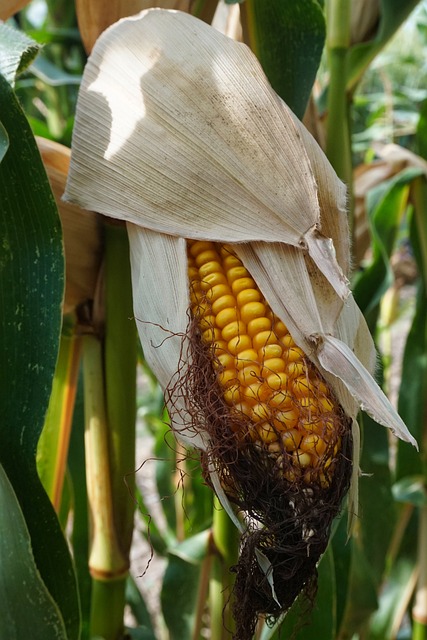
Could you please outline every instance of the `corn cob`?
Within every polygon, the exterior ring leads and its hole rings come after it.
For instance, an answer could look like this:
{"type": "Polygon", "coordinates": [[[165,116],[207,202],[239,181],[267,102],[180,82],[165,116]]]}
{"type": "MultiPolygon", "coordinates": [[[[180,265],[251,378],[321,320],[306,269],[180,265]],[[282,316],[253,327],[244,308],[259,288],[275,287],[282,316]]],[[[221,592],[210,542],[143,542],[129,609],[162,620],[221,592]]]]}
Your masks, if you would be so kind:
{"type": "Polygon", "coordinates": [[[197,319],[203,342],[211,351],[217,380],[221,388],[224,401],[232,413],[241,418],[232,423],[241,440],[248,440],[267,451],[281,465],[284,477],[291,482],[301,479],[308,484],[316,482],[323,487],[329,486],[341,440],[336,426],[342,423],[342,410],[328,386],[305,354],[295,343],[283,322],[273,313],[256,284],[231,247],[207,241],[188,241],[188,256],[192,314],[197,319]]]}

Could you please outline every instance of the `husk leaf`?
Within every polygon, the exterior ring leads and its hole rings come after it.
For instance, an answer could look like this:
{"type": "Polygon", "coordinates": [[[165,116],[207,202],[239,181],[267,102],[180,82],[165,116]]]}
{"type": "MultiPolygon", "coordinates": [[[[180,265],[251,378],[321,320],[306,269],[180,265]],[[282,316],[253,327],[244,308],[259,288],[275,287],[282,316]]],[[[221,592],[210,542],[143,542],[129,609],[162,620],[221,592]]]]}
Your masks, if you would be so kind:
{"type": "MultiPolygon", "coordinates": [[[[303,127],[271,88],[256,58],[246,46],[235,42],[187,14],[170,11],[152,10],[117,23],[99,39],[86,68],[76,116],[76,126],[73,144],[75,151],[66,197],[84,207],[133,222],[160,232],[185,237],[241,242],[254,240],[281,241],[307,250],[342,298],[349,294],[345,278],[322,228],[316,181],[307,152],[315,142],[308,137],[303,144],[303,127]]],[[[316,167],[319,185],[331,178],[328,163],[316,167]]],[[[335,185],[342,199],[342,189],[335,175],[335,185]]]]}
{"type": "Polygon", "coordinates": [[[101,232],[97,214],[90,212],[84,213],[76,206],[62,200],[70,161],[70,150],[65,146],[50,140],[38,137],[37,142],[38,146],[58,208],[62,224],[66,269],[66,281],[63,308],[65,314],[71,312],[78,306],[88,300],[93,300],[98,278],[101,259],[101,232]]]}
{"type": "Polygon", "coordinates": [[[110,0],[106,4],[105,0],[76,0],[76,12],[78,21],[79,29],[86,52],[90,53],[96,41],[102,32],[110,26],[122,18],[134,15],[146,9],[157,7],[167,9],[176,9],[188,11],[191,3],[189,0],[110,0]]]}

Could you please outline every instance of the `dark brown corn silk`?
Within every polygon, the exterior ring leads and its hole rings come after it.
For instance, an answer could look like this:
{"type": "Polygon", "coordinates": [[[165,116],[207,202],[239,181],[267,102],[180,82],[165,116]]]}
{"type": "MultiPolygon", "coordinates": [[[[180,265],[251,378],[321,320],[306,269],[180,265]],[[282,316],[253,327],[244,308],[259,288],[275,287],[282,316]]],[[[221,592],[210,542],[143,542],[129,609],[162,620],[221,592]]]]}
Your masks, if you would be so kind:
{"type": "Polygon", "coordinates": [[[236,640],[248,640],[252,638],[259,615],[274,620],[288,609],[301,591],[312,601],[316,590],[316,566],[328,543],[331,524],[349,487],[351,472],[352,441],[349,420],[316,368],[294,342],[286,327],[272,312],[253,279],[229,246],[206,242],[190,242],[188,251],[192,317],[188,333],[191,364],[186,375],[168,391],[172,401],[179,395],[184,397],[193,428],[209,432],[210,448],[201,458],[206,480],[210,483],[209,468],[215,468],[226,495],[244,515],[247,527],[242,539],[239,563],[232,570],[236,572],[234,592],[234,615],[236,622],[236,640]],[[258,564],[259,551],[272,563],[274,595],[269,580],[258,564]]]}

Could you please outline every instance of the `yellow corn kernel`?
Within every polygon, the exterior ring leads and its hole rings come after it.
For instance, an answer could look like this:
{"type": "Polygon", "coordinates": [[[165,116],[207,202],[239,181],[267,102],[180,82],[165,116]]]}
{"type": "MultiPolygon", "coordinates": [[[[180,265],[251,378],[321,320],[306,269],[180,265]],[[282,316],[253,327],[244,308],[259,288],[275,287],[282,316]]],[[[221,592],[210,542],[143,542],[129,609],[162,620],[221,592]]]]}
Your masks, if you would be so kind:
{"type": "MultiPolygon", "coordinates": [[[[206,293],[206,298],[211,304],[219,298],[230,293],[230,289],[228,284],[219,283],[213,286],[206,293]]],[[[210,274],[213,275],[218,275],[216,274],[210,274]]]]}
{"type": "Polygon", "coordinates": [[[232,290],[234,295],[238,295],[242,291],[247,289],[256,287],[255,281],[250,277],[246,276],[233,281],[231,285],[232,290]]]}
{"type": "MultiPolygon", "coordinates": [[[[235,352],[237,356],[236,361],[236,366],[239,370],[247,367],[251,364],[254,364],[258,366],[258,355],[257,351],[249,347],[240,350],[236,350],[235,352]]],[[[249,339],[250,340],[249,336],[245,336],[249,339]]]]}
{"type": "Polygon", "coordinates": [[[224,352],[219,355],[218,356],[218,361],[219,365],[223,367],[225,369],[231,369],[235,367],[235,359],[232,354],[231,354],[227,352],[224,352]]]}
{"type": "Polygon", "coordinates": [[[241,262],[238,257],[234,255],[229,253],[229,254],[224,257],[223,256],[223,261],[224,269],[228,270],[234,267],[241,266],[241,262]]]}
{"type": "Polygon", "coordinates": [[[227,270],[226,274],[228,279],[229,283],[233,283],[236,280],[241,279],[239,278],[249,277],[248,270],[247,272],[246,268],[242,265],[234,267],[233,267],[227,270]]]}
{"type": "Polygon", "coordinates": [[[199,320],[199,324],[202,331],[203,332],[208,330],[214,327],[215,321],[215,316],[211,315],[204,315],[206,316],[201,316],[199,320]]]}
{"type": "Polygon", "coordinates": [[[268,358],[264,360],[263,365],[263,376],[267,377],[275,373],[285,372],[286,365],[285,361],[281,358],[274,357],[276,358],[268,358]]]}
{"type": "Polygon", "coordinates": [[[295,346],[293,346],[283,351],[283,359],[289,363],[293,363],[301,361],[305,356],[304,352],[299,348],[295,346]]]}
{"type": "Polygon", "coordinates": [[[241,396],[240,389],[238,385],[234,385],[224,390],[224,401],[230,406],[234,407],[238,404],[244,401],[241,396]]]}
{"type": "Polygon", "coordinates": [[[251,349],[252,343],[250,337],[245,334],[241,334],[243,335],[238,335],[232,338],[228,343],[228,348],[231,353],[236,356],[243,352],[250,351],[254,351],[251,349]]]}
{"type": "Polygon", "coordinates": [[[264,360],[272,358],[281,358],[283,351],[282,347],[278,344],[272,343],[261,348],[258,352],[259,358],[264,361],[264,360]]]}
{"type": "Polygon", "coordinates": [[[287,333],[287,334],[282,337],[281,337],[280,341],[284,348],[287,349],[292,348],[290,347],[295,347],[296,345],[293,339],[289,333],[287,333]]]}
{"type": "MultiPolygon", "coordinates": [[[[257,318],[249,322],[247,326],[247,330],[248,334],[252,337],[262,332],[267,331],[271,334],[271,320],[265,317],[266,318],[257,318]]],[[[264,348],[266,345],[263,344],[261,348],[264,348]]]]}
{"type": "Polygon", "coordinates": [[[294,378],[296,377],[300,377],[306,373],[306,367],[305,363],[301,362],[290,362],[287,368],[287,372],[289,376],[290,377],[294,378]]]}
{"type": "Polygon", "coordinates": [[[256,431],[259,435],[259,438],[265,443],[270,443],[274,441],[279,440],[277,434],[274,430],[269,423],[264,423],[257,426],[256,431]]]}
{"type": "Polygon", "coordinates": [[[249,302],[243,306],[240,310],[241,318],[247,324],[251,321],[257,318],[261,317],[265,317],[266,308],[264,304],[260,302],[249,302]]]}
{"type": "Polygon", "coordinates": [[[198,253],[195,259],[195,264],[199,267],[209,262],[213,262],[213,261],[217,262],[219,258],[218,254],[215,250],[211,249],[208,249],[199,253],[198,253]]]}
{"type": "Polygon", "coordinates": [[[299,447],[302,437],[300,432],[295,429],[291,429],[293,430],[286,431],[281,434],[281,440],[286,450],[290,452],[295,450],[299,447]]]}
{"type": "Polygon", "coordinates": [[[202,337],[204,342],[210,344],[221,339],[221,332],[218,328],[214,327],[209,327],[209,328],[202,332],[202,337]]]}
{"type": "Polygon", "coordinates": [[[238,320],[238,313],[236,308],[226,308],[219,312],[216,317],[216,324],[221,330],[230,323],[238,320]]]}
{"type": "Polygon", "coordinates": [[[225,295],[221,296],[215,300],[211,306],[212,312],[215,315],[219,314],[219,312],[225,309],[231,308],[235,308],[235,298],[230,293],[225,295]]]}
{"type": "Polygon", "coordinates": [[[238,372],[238,379],[241,384],[246,386],[250,385],[255,382],[260,382],[261,373],[261,369],[259,365],[252,364],[242,369],[238,372]]]}
{"type": "Polygon", "coordinates": [[[282,410],[278,411],[274,414],[273,421],[274,426],[278,429],[284,431],[290,430],[296,427],[298,423],[299,416],[298,411],[296,407],[289,407],[282,410]]]}
{"type": "Polygon", "coordinates": [[[307,467],[312,466],[313,462],[312,458],[310,454],[301,450],[302,449],[297,449],[292,454],[295,462],[302,468],[306,468],[307,467]]]}
{"type": "Polygon", "coordinates": [[[256,289],[252,288],[247,288],[237,294],[236,299],[237,297],[237,303],[240,308],[248,303],[255,302],[260,302],[262,298],[260,291],[256,289]]]}
{"type": "Polygon", "coordinates": [[[287,328],[283,322],[279,320],[276,319],[274,323],[274,327],[273,327],[276,334],[283,339],[286,335],[290,337],[290,335],[287,328]]]}
{"type": "MultiPolygon", "coordinates": [[[[226,276],[221,272],[214,272],[207,275],[200,281],[200,286],[201,290],[206,291],[212,288],[217,285],[226,285],[228,291],[230,291],[227,281],[226,276]]],[[[191,281],[194,279],[190,277],[191,281]]]]}
{"type": "Polygon", "coordinates": [[[237,372],[234,368],[232,369],[226,369],[218,373],[218,380],[221,386],[225,388],[236,384],[237,380],[237,372]]]}
{"type": "Polygon", "coordinates": [[[288,375],[284,372],[276,372],[278,373],[273,373],[267,376],[266,381],[267,386],[272,390],[276,391],[283,390],[288,390],[288,375]]]}
{"type": "Polygon", "coordinates": [[[200,252],[208,250],[215,246],[213,242],[209,241],[194,241],[189,244],[190,248],[189,250],[191,255],[191,256],[196,257],[200,252]]]}
{"type": "Polygon", "coordinates": [[[202,279],[208,275],[215,272],[221,272],[222,270],[221,264],[216,260],[214,260],[206,263],[199,267],[199,274],[201,279],[202,279]]]}
{"type": "MultiPolygon", "coordinates": [[[[270,344],[277,343],[277,338],[274,333],[270,330],[266,330],[260,332],[253,336],[253,344],[254,348],[258,350],[265,346],[270,344]]],[[[249,326],[248,329],[249,332],[249,326]]]]}
{"type": "Polygon", "coordinates": [[[279,409],[284,410],[282,409],[288,408],[294,405],[294,399],[291,394],[285,391],[276,391],[271,397],[269,401],[271,407],[275,409],[279,409]]]}
{"type": "Polygon", "coordinates": [[[250,383],[246,388],[243,388],[243,392],[245,399],[249,402],[261,402],[265,400],[269,397],[269,391],[267,387],[262,383],[258,381],[250,383]]]}
{"type": "Polygon", "coordinates": [[[321,436],[315,433],[310,433],[303,437],[299,446],[301,450],[309,453],[314,454],[318,457],[323,455],[327,447],[327,443],[321,437],[321,436]]]}
{"type": "Polygon", "coordinates": [[[222,337],[225,341],[229,342],[233,338],[238,336],[242,336],[246,334],[246,325],[240,320],[231,322],[222,329],[222,337]]]}
{"type": "Polygon", "coordinates": [[[252,408],[252,419],[256,422],[264,422],[268,421],[270,417],[270,413],[267,404],[261,402],[256,404],[252,408]]]}

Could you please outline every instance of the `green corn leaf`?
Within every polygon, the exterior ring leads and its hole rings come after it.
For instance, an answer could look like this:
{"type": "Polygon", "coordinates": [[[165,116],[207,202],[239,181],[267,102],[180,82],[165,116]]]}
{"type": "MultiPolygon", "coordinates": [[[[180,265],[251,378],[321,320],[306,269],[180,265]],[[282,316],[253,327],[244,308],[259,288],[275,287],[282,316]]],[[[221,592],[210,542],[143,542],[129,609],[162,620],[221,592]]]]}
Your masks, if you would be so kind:
{"type": "Polygon", "coordinates": [[[126,586],[126,601],[130,608],[141,630],[145,633],[145,637],[155,640],[155,635],[148,609],[133,577],[129,575],[126,586]]]}
{"type": "Polygon", "coordinates": [[[40,575],[32,553],[30,536],[17,498],[3,468],[0,463],[0,513],[8,516],[0,518],[0,597],[2,613],[0,617],[0,639],[19,640],[30,636],[35,640],[67,640],[66,631],[60,611],[48,591],[40,575]]]}
{"type": "Polygon", "coordinates": [[[6,24],[0,22],[0,72],[9,83],[13,85],[17,75],[26,69],[32,62],[36,56],[40,48],[38,44],[22,32],[13,28],[6,24]]]}
{"type": "MultiPolygon", "coordinates": [[[[420,278],[417,293],[415,314],[405,347],[402,366],[402,382],[399,392],[398,410],[411,432],[422,448],[424,443],[427,382],[427,297],[423,278],[420,278]]],[[[413,447],[404,447],[398,442],[397,448],[396,471],[396,480],[423,473],[422,457],[413,447]]],[[[411,240],[420,274],[424,273],[425,266],[423,260],[420,245],[420,238],[416,221],[417,216],[413,216],[411,227],[411,240]]]]}
{"type": "MultiPolygon", "coordinates": [[[[3,125],[8,134],[10,145],[7,153],[0,164],[0,235],[2,242],[0,257],[0,292],[2,312],[0,318],[0,348],[2,365],[0,371],[0,459],[17,496],[30,534],[35,561],[41,576],[62,614],[69,639],[74,640],[79,635],[79,611],[74,572],[68,549],[57,518],[37,476],[35,454],[49,400],[59,343],[64,276],[61,229],[56,207],[32,133],[7,80],[0,76],[0,111],[3,125]]],[[[33,626],[30,633],[36,634],[33,626]]]]}
{"type": "Polygon", "coordinates": [[[381,0],[380,21],[375,39],[355,45],[350,50],[347,65],[347,89],[352,90],[359,81],[364,72],[372,61],[406,19],[419,2],[419,0],[381,0]]]}
{"type": "Polygon", "coordinates": [[[352,556],[349,588],[347,598],[347,605],[341,627],[341,637],[353,637],[358,631],[362,629],[370,615],[377,609],[377,597],[375,585],[372,577],[371,570],[366,558],[361,542],[353,537],[351,541],[352,549],[352,556]]]}
{"type": "Polygon", "coordinates": [[[304,114],[319,65],[325,41],[325,22],[323,13],[317,0],[268,0],[246,0],[241,6],[243,28],[245,40],[257,56],[273,88],[301,120],[304,114]]]}
{"type": "Polygon", "coordinates": [[[80,640],[89,640],[90,636],[89,632],[92,582],[88,566],[89,554],[89,526],[87,506],[88,502],[86,482],[84,434],[85,424],[84,414],[83,381],[82,371],[80,371],[79,381],[76,395],[68,456],[68,465],[73,491],[73,516],[71,536],[73,555],[80,599],[81,617],[81,635],[80,640]]]}
{"type": "Polygon", "coordinates": [[[164,618],[170,634],[170,640],[191,640],[193,636],[193,631],[200,576],[201,564],[208,551],[209,529],[187,539],[183,542],[170,549],[168,562],[163,581],[161,596],[161,602],[164,618]]]}
{"type": "Polygon", "coordinates": [[[414,574],[416,563],[418,527],[418,519],[415,510],[405,530],[398,554],[388,561],[389,569],[386,574],[383,587],[380,594],[378,609],[370,619],[367,631],[364,636],[367,640],[382,640],[396,637],[406,610],[404,605],[409,601],[411,594],[411,586],[415,587],[414,574]]]}
{"type": "Polygon", "coordinates": [[[0,162],[1,162],[7,152],[7,150],[9,146],[9,138],[6,130],[1,122],[0,123],[0,162]]]}

